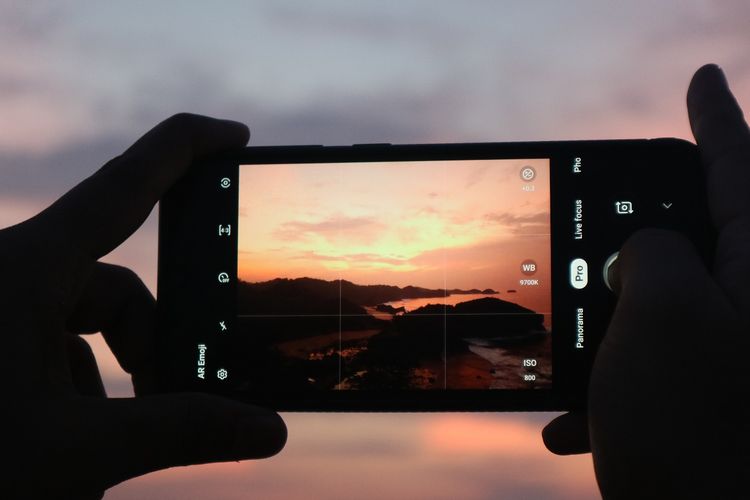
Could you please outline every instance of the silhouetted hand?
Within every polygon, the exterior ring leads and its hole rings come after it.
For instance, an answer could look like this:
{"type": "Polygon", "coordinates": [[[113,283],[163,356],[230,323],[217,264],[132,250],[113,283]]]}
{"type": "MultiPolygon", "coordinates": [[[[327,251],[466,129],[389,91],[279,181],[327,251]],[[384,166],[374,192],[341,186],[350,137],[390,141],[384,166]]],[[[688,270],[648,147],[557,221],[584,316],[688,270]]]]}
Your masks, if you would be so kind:
{"type": "Polygon", "coordinates": [[[186,393],[153,396],[155,363],[154,346],[155,300],[135,274],[126,268],[96,262],[139,228],[162,194],[185,173],[195,157],[245,145],[250,134],[243,124],[184,114],[165,120],[128,149],[32,219],[0,232],[0,334],[2,338],[2,446],[6,476],[2,482],[3,498],[100,498],[106,488],[132,477],[172,466],[265,457],[275,454],[285,445],[286,427],[277,413],[210,395],[186,393]],[[91,348],[78,334],[100,331],[124,370],[131,374],[137,398],[107,399],[91,348]]]}
{"type": "Polygon", "coordinates": [[[683,236],[671,231],[651,229],[636,232],[622,247],[619,259],[619,300],[607,332],[596,357],[589,387],[588,415],[566,414],[552,421],[542,433],[547,446],[553,453],[566,454],[592,451],[597,481],[605,498],[735,498],[746,495],[744,476],[750,459],[750,412],[746,400],[750,391],[750,371],[747,367],[750,353],[750,333],[748,318],[750,311],[750,131],[719,67],[709,64],[696,71],[686,96],[689,116],[705,169],[710,213],[718,235],[715,260],[710,270],[705,267],[692,244],[683,236]]]}

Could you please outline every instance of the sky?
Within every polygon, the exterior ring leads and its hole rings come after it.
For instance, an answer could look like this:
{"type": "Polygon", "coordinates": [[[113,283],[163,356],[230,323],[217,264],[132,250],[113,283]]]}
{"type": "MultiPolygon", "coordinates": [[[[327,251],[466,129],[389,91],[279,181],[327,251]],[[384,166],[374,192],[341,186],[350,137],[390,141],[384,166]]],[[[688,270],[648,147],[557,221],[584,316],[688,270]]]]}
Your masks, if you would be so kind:
{"type": "Polygon", "coordinates": [[[362,285],[381,284],[435,288],[487,289],[504,290],[518,287],[521,263],[527,259],[535,260],[542,269],[549,269],[549,159],[524,159],[518,160],[401,162],[397,165],[386,163],[275,165],[247,165],[240,168],[238,237],[239,241],[238,272],[241,279],[252,282],[283,278],[310,277],[327,280],[343,279],[362,285]],[[525,167],[535,168],[535,178],[530,182],[521,181],[520,172],[525,167]]]}
{"type": "MultiPolygon", "coordinates": [[[[27,2],[0,0],[0,228],[30,217],[123,150],[149,128],[175,112],[189,111],[245,121],[252,130],[251,144],[343,144],[373,142],[397,143],[658,137],[691,138],[684,101],[691,74],[705,62],[722,65],[740,103],[750,107],[749,4],[741,0],[682,0],[614,2],[590,1],[491,2],[387,1],[373,3],[334,1],[118,2],[27,2]]],[[[248,498],[353,498],[597,498],[590,457],[555,458],[543,449],[539,431],[552,414],[428,415],[315,415],[289,414],[290,440],[286,451],[269,461],[194,467],[158,472],[113,488],[105,498],[248,498]]],[[[104,260],[129,266],[155,293],[157,227],[154,213],[141,229],[104,260]]],[[[130,395],[128,381],[97,335],[91,338],[110,395],[130,395]]]]}

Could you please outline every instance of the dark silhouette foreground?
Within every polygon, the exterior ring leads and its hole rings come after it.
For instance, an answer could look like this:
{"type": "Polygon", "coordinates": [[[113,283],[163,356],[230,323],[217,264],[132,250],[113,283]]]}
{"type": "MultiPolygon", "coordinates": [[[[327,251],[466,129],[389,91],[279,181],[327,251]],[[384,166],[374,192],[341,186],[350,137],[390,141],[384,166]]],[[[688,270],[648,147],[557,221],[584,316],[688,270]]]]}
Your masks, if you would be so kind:
{"type": "Polygon", "coordinates": [[[617,307],[596,358],[590,380],[588,410],[586,414],[565,414],[552,421],[542,433],[548,449],[560,455],[592,451],[597,480],[604,498],[738,498],[748,496],[743,477],[750,458],[749,407],[744,401],[750,387],[750,371],[746,369],[750,343],[750,168],[750,131],[721,71],[716,65],[707,65],[696,71],[687,94],[688,114],[705,169],[709,209],[718,234],[715,262],[706,270],[693,245],[681,233],[647,228],[634,234],[621,249],[619,272],[620,289],[617,307]]]}
{"type": "Polygon", "coordinates": [[[172,466],[265,457],[276,454],[285,444],[287,429],[277,413],[206,394],[153,395],[156,359],[154,354],[155,300],[137,276],[126,268],[96,262],[130,236],[140,226],[163,193],[184,174],[195,158],[246,144],[250,133],[243,124],[181,113],[161,123],[125,151],[34,218],[0,232],[0,325],[5,353],[3,385],[5,397],[1,416],[4,431],[4,456],[12,461],[3,482],[3,498],[100,498],[104,490],[126,479],[172,466]],[[123,369],[131,374],[137,398],[107,400],[92,350],[79,335],[100,331],[123,369]]]}

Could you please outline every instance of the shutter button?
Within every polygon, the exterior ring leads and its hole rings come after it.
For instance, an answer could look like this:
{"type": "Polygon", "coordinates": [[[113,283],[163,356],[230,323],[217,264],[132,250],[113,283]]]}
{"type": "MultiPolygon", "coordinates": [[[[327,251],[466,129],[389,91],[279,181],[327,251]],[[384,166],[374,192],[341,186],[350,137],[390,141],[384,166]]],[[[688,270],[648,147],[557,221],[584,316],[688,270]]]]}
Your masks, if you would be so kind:
{"type": "Polygon", "coordinates": [[[603,280],[608,289],[616,293],[619,288],[619,268],[618,260],[619,252],[613,252],[606,260],[603,266],[603,280]]]}

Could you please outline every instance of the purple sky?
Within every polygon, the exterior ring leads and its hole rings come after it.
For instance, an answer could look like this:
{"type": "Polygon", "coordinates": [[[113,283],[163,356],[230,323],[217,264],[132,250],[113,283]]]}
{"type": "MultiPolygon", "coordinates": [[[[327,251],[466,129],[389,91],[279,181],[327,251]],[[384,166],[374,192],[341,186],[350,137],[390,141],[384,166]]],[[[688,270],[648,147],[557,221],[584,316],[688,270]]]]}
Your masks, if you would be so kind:
{"type": "MultiPolygon", "coordinates": [[[[451,142],[675,136],[690,139],[683,99],[692,72],[707,61],[722,64],[741,103],[750,104],[750,3],[742,1],[520,2],[346,2],[342,1],[190,2],[22,2],[0,1],[0,228],[36,213],[163,118],[182,110],[244,120],[253,130],[252,144],[345,144],[357,142],[451,142]]],[[[469,416],[289,415],[290,443],[280,456],[265,462],[204,466],[152,474],[112,489],[106,498],[335,498],[596,498],[590,457],[560,458],[544,453],[538,432],[550,415],[517,414],[469,416]],[[455,431],[464,448],[450,448],[439,436],[455,431]]],[[[106,259],[134,268],[154,291],[156,278],[156,225],[153,213],[142,229],[106,259]]],[[[92,339],[111,395],[129,395],[127,380],[97,338],[92,339]]]]}

